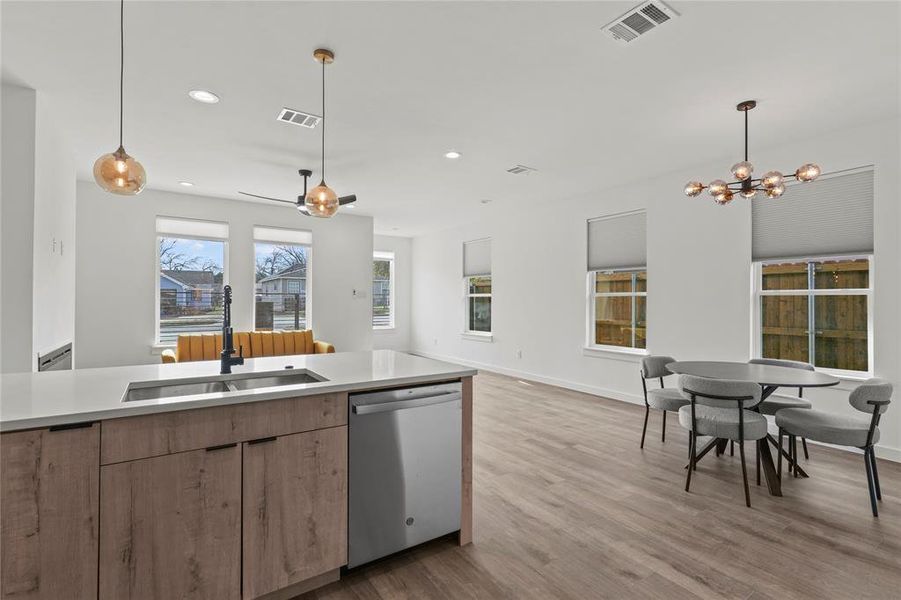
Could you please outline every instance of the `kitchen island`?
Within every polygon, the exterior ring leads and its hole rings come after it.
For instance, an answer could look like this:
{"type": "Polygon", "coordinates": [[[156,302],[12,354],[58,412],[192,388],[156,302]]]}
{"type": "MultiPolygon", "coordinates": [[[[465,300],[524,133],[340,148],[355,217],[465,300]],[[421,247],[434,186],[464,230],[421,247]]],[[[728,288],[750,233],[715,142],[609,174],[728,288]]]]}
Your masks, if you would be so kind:
{"type": "Polygon", "coordinates": [[[0,375],[0,427],[2,559],[2,598],[288,598],[337,579],[347,562],[348,394],[457,381],[462,386],[460,544],[471,542],[471,503],[472,369],[392,351],[382,351],[251,358],[231,376],[220,377],[216,361],[87,369],[59,372],[0,375]]]}

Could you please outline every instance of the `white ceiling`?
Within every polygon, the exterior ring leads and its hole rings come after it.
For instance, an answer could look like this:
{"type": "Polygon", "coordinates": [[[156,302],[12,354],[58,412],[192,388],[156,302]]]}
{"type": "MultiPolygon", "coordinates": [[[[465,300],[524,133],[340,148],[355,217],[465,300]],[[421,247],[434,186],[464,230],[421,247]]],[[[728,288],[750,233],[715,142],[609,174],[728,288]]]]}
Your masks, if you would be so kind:
{"type": "MultiPolygon", "coordinates": [[[[635,2],[361,2],[126,2],[126,149],[145,164],[151,188],[239,199],[238,190],[291,198],[300,191],[299,167],[319,168],[319,133],[275,121],[283,105],[319,114],[319,67],[310,57],[314,47],[332,47],[338,60],[328,69],[328,182],[340,194],[358,194],[358,212],[375,216],[376,232],[414,235],[479,218],[483,199],[532,205],[684,168],[724,156],[739,158],[742,125],[734,103],[747,98],[759,99],[752,117],[752,149],[814,135],[898,114],[899,6],[896,2],[671,2],[681,18],[629,46],[619,46],[602,33],[599,27],[632,7],[635,2]],[[223,99],[219,105],[199,105],[185,95],[193,88],[211,89],[223,99]],[[504,172],[518,162],[540,170],[526,178],[504,172]],[[455,162],[442,157],[452,147],[464,155],[455,162]],[[178,185],[181,179],[197,184],[189,190],[178,185]]],[[[115,148],[117,140],[118,2],[2,2],[2,78],[46,92],[72,139],[81,178],[89,179],[94,158],[115,148]]]]}

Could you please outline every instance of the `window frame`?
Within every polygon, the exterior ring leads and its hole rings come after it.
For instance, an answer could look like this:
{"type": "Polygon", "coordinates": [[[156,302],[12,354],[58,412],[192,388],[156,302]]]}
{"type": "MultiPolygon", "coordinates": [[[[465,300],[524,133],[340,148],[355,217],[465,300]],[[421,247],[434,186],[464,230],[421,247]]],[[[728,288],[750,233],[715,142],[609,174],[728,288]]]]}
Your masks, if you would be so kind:
{"type": "Polygon", "coordinates": [[[493,319],[493,277],[491,273],[487,274],[464,276],[462,281],[463,287],[463,317],[464,321],[463,332],[463,336],[468,337],[483,338],[487,340],[492,339],[494,323],[493,319]],[[469,302],[471,298],[479,298],[479,297],[492,299],[490,303],[489,313],[491,321],[491,327],[489,331],[481,331],[470,329],[469,309],[469,302]],[[488,293],[470,293],[470,283],[473,278],[490,278],[492,292],[488,293]]]}
{"type": "Polygon", "coordinates": [[[314,264],[312,239],[309,243],[290,242],[283,239],[273,239],[265,236],[257,235],[255,229],[258,227],[265,230],[276,231],[284,231],[288,234],[295,233],[303,233],[312,234],[307,230],[277,227],[273,226],[255,225],[252,237],[253,256],[251,278],[253,283],[250,300],[251,306],[251,323],[254,331],[256,328],[256,247],[258,243],[273,245],[299,246],[305,248],[307,257],[306,274],[304,289],[305,303],[305,330],[313,330],[313,312],[312,284],[314,264]]]}
{"type": "Polygon", "coordinates": [[[647,266],[639,267],[608,269],[597,269],[588,271],[586,278],[586,313],[587,317],[586,328],[586,339],[585,348],[589,350],[640,355],[648,355],[648,349],[635,347],[637,323],[636,298],[641,297],[645,298],[645,307],[647,311],[647,289],[648,273],[647,266]],[[597,297],[628,297],[632,299],[631,304],[632,346],[621,346],[596,343],[595,335],[596,311],[596,301],[597,297]],[[596,277],[597,273],[632,273],[632,292],[596,292],[596,277]],[[645,292],[636,291],[637,274],[645,272],[645,292]]]}
{"type": "MultiPolygon", "coordinates": [[[[184,234],[176,234],[162,233],[157,226],[155,238],[155,270],[154,285],[155,289],[154,300],[154,325],[155,329],[152,347],[157,348],[174,348],[177,343],[169,342],[161,342],[160,337],[160,326],[161,292],[160,284],[161,266],[159,248],[162,239],[166,238],[184,240],[191,240],[223,243],[223,276],[222,287],[229,285],[229,237],[218,237],[184,234]]],[[[206,224],[222,224],[218,222],[174,217],[165,217],[166,219],[170,219],[188,222],[193,221],[206,224]]]]}
{"type": "Polygon", "coordinates": [[[809,298],[808,323],[815,321],[814,299],[818,296],[865,296],[867,300],[867,347],[868,369],[864,371],[850,370],[819,366],[815,364],[815,328],[809,330],[808,361],[819,371],[845,379],[865,379],[873,376],[875,362],[874,345],[874,255],[865,253],[852,255],[802,257],[787,259],[770,259],[752,262],[752,279],[753,301],[751,338],[752,342],[752,357],[761,358],[763,345],[762,318],[762,297],[767,296],[805,296],[809,298]],[[763,266],[769,264],[779,264],[789,262],[807,262],[809,270],[811,264],[824,261],[857,260],[868,260],[868,288],[844,288],[781,290],[763,290],[763,266]]]}
{"type": "MultiPolygon", "coordinates": [[[[388,251],[373,251],[373,263],[377,261],[389,261],[389,324],[377,326],[373,323],[372,326],[374,331],[385,331],[394,330],[396,325],[395,320],[396,307],[395,302],[395,281],[396,274],[395,265],[396,257],[394,252],[388,251]]],[[[371,319],[375,318],[373,312],[374,308],[374,299],[370,302],[371,310],[371,319]]]]}

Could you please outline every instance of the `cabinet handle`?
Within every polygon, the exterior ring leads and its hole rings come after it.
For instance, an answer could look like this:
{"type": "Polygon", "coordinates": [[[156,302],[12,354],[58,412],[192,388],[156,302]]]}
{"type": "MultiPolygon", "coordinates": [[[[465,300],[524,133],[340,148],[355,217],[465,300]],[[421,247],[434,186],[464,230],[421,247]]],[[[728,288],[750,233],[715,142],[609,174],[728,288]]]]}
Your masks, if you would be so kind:
{"type": "Polygon", "coordinates": [[[208,447],[205,450],[208,452],[219,450],[236,447],[238,443],[228,443],[230,444],[226,444],[208,447]]]}
{"type": "Polygon", "coordinates": [[[49,427],[49,431],[53,432],[56,431],[61,431],[75,429],[85,428],[89,428],[93,426],[94,421],[90,421],[86,422],[82,422],[65,424],[57,425],[49,427]]]}
{"type": "Polygon", "coordinates": [[[248,445],[251,445],[263,443],[275,441],[277,438],[276,436],[273,436],[269,437],[261,438],[253,440],[247,442],[248,445]]]}

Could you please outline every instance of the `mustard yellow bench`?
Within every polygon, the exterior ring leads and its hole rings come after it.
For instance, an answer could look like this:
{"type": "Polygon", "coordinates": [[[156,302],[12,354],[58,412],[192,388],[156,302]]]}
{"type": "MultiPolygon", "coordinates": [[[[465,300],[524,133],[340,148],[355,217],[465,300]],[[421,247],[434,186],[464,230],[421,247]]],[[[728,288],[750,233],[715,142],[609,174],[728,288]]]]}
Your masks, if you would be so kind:
{"type": "MultiPolygon", "coordinates": [[[[234,332],[233,339],[236,353],[243,347],[244,358],[306,354],[322,354],[335,352],[334,346],[327,342],[314,340],[312,329],[302,331],[270,331],[234,332]]],[[[219,359],[222,346],[222,335],[218,333],[178,335],[176,348],[163,350],[161,357],[163,363],[187,362],[219,359]]]]}

